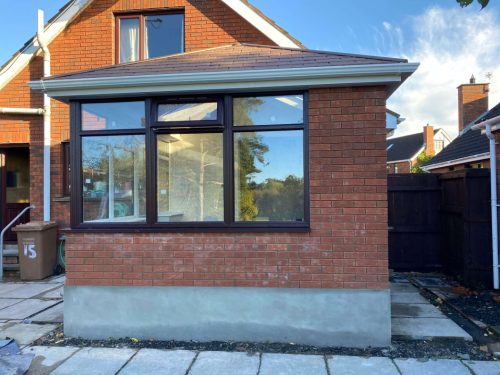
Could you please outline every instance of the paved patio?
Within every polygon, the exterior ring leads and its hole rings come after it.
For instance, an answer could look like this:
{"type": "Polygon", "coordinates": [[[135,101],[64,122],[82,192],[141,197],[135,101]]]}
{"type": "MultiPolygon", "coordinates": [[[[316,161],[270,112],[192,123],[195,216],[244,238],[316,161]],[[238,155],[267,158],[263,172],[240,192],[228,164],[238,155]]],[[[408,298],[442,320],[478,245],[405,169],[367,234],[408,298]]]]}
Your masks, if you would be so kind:
{"type": "Polygon", "coordinates": [[[423,340],[435,338],[448,338],[463,339],[468,341],[472,341],[472,337],[458,325],[446,316],[419,293],[418,289],[414,286],[405,278],[397,278],[391,285],[391,310],[392,336],[395,338],[405,338],[417,340],[423,340]]]}
{"type": "Polygon", "coordinates": [[[500,375],[500,363],[491,361],[486,362],[447,360],[392,359],[380,357],[360,357],[256,353],[252,354],[236,352],[199,352],[179,350],[95,348],[57,347],[28,347],[22,350],[25,355],[31,353],[35,356],[31,367],[27,374],[32,375],[50,374],[57,375],[77,374],[82,375],[130,375],[134,374],[205,375],[364,375],[440,375],[445,374],[462,375],[500,375]]]}
{"type": "Polygon", "coordinates": [[[0,339],[11,338],[15,339],[20,347],[26,346],[56,328],[63,320],[63,288],[65,276],[59,276],[50,278],[41,282],[12,282],[0,283],[0,339]]]}

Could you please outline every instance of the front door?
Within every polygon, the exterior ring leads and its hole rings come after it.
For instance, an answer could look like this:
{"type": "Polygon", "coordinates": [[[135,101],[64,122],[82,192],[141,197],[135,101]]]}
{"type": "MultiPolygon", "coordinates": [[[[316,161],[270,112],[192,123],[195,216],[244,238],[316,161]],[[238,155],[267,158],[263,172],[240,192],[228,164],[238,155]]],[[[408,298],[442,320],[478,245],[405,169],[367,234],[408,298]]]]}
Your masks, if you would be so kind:
{"type": "MultiPolygon", "coordinates": [[[[30,181],[29,158],[29,147],[9,147],[7,148],[0,148],[0,207],[2,214],[0,215],[2,229],[13,219],[17,216],[20,211],[29,205],[30,198],[29,191],[30,181]]],[[[8,242],[17,240],[16,233],[9,230],[4,235],[4,241],[8,242]]],[[[14,226],[20,223],[24,223],[29,221],[29,211],[20,218],[20,220],[12,226],[14,226]]]]}

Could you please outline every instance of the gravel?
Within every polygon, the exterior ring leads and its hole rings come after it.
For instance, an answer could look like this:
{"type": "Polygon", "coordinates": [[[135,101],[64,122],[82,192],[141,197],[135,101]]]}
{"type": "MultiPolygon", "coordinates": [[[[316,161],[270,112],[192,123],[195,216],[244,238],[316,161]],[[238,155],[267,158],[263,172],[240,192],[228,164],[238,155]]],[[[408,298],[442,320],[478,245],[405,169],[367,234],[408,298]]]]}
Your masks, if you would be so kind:
{"type": "Polygon", "coordinates": [[[477,295],[463,296],[457,295],[457,297],[447,299],[448,302],[468,316],[476,320],[478,320],[490,326],[500,326],[500,294],[489,291],[484,291],[482,292],[478,292],[477,295]],[[493,298],[497,296],[498,301],[493,298]]]}
{"type": "Polygon", "coordinates": [[[368,348],[364,349],[331,347],[319,347],[293,344],[271,343],[225,342],[216,341],[212,342],[139,340],[132,338],[126,338],[114,340],[88,340],[76,338],[67,338],[63,336],[62,326],[57,330],[36,341],[33,345],[58,346],[71,346],[127,348],[181,349],[199,351],[222,351],[255,353],[259,352],[274,353],[335,355],[366,356],[380,356],[394,358],[431,358],[454,359],[489,360],[493,359],[490,353],[482,351],[478,344],[461,340],[433,340],[421,341],[393,340],[392,345],[386,348],[368,348]]]}

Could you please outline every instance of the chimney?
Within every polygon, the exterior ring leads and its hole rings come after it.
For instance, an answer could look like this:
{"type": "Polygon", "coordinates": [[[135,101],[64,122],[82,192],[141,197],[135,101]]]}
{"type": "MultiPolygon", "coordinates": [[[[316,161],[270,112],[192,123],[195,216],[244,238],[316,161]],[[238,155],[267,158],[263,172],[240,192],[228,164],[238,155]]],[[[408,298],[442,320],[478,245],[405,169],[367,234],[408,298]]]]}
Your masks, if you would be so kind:
{"type": "Polygon", "coordinates": [[[427,125],[423,127],[423,139],[425,150],[425,155],[428,156],[434,156],[435,154],[434,141],[434,130],[432,125],[427,124],[427,125]]]}
{"type": "Polygon", "coordinates": [[[466,126],[482,114],[488,110],[488,103],[489,83],[476,83],[475,75],[472,75],[468,84],[463,84],[458,87],[458,114],[459,132],[461,132],[464,128],[466,126]]]}

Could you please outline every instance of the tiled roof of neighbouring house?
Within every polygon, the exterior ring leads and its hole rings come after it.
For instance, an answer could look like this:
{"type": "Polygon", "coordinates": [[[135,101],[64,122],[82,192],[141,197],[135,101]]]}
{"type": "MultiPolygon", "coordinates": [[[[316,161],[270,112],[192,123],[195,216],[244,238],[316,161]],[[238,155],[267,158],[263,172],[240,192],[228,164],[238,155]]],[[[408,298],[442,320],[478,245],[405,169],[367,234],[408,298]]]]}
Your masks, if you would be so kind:
{"type": "MultiPolygon", "coordinates": [[[[395,138],[387,139],[386,143],[387,155],[387,161],[390,162],[405,160],[409,160],[415,156],[424,146],[423,137],[423,132],[395,138]]],[[[435,129],[433,134],[435,134],[441,129],[435,129]]]]}
{"type": "Polygon", "coordinates": [[[143,75],[171,74],[186,73],[213,72],[299,68],[374,64],[395,63],[406,63],[408,60],[400,59],[370,56],[279,47],[249,44],[232,44],[229,45],[141,61],[110,66],[68,74],[64,74],[50,77],[44,80],[82,79],[87,78],[120,77],[143,75]]]}
{"type": "Polygon", "coordinates": [[[474,121],[473,123],[468,125],[461,134],[456,138],[436,156],[423,165],[426,166],[430,166],[443,163],[451,163],[455,160],[471,157],[482,154],[489,153],[489,145],[488,138],[483,134],[481,134],[481,130],[471,130],[472,126],[486,120],[500,115],[500,102],[497,105],[474,121]]]}

